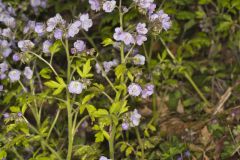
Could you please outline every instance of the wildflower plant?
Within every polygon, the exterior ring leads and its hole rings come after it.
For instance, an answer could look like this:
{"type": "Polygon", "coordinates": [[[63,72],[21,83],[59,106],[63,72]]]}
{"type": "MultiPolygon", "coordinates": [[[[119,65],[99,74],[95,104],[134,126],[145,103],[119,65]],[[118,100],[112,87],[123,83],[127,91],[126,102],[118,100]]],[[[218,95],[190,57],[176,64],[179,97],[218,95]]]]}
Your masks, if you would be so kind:
{"type": "MultiPolygon", "coordinates": [[[[95,159],[108,160],[120,159],[125,157],[116,155],[116,150],[120,150],[126,154],[143,160],[148,158],[145,152],[148,144],[144,137],[149,137],[149,132],[157,131],[154,124],[158,115],[156,107],[156,90],[157,86],[155,70],[151,70],[152,65],[156,62],[153,58],[153,44],[155,40],[162,43],[164,52],[157,58],[162,62],[167,62],[166,57],[169,56],[169,61],[180,66],[179,71],[190,83],[206,106],[210,105],[208,101],[193,80],[187,70],[181,66],[181,60],[176,57],[166,45],[165,39],[174,24],[170,15],[166,13],[160,5],[152,0],[131,0],[127,1],[103,0],[92,0],[77,2],[86,4],[86,10],[71,10],[70,18],[59,13],[55,13],[51,16],[47,15],[42,18],[34,18],[23,13],[18,14],[22,8],[32,7],[31,11],[36,16],[52,5],[45,0],[32,0],[12,9],[13,3],[5,3],[0,1],[0,17],[1,27],[0,32],[1,36],[0,43],[1,58],[0,67],[0,93],[2,100],[1,105],[7,106],[2,115],[5,136],[0,133],[0,158],[35,159],[45,158],[70,160],[77,159],[95,159]],[[142,114],[140,104],[148,101],[153,101],[151,108],[153,113],[149,121],[142,114]],[[112,17],[112,28],[107,28],[103,36],[98,31],[98,27],[106,23],[101,19],[112,17]],[[107,142],[108,151],[102,150],[99,144],[103,145],[107,142]],[[133,145],[128,143],[132,136],[137,138],[133,145]],[[136,14],[143,18],[129,18],[132,14],[136,14]],[[88,134],[83,136],[82,131],[88,134]]],[[[186,152],[186,156],[190,157],[190,152],[186,152]]]]}

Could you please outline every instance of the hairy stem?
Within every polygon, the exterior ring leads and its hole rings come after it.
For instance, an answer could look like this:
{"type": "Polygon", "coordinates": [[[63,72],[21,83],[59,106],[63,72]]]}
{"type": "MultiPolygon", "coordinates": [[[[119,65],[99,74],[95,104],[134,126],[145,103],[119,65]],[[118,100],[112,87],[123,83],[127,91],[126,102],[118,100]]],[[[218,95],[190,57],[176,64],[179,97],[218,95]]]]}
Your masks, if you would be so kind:
{"type": "Polygon", "coordinates": [[[114,143],[116,131],[116,127],[113,123],[110,134],[109,145],[110,159],[113,160],[114,160],[114,143]]]}
{"type": "Polygon", "coordinates": [[[141,159],[144,160],[145,155],[144,152],[144,143],[143,143],[140,135],[139,130],[136,126],[135,128],[135,131],[137,136],[138,142],[141,148],[141,159]]]}
{"type": "Polygon", "coordinates": [[[58,76],[57,72],[55,70],[49,62],[48,62],[40,56],[37,54],[33,52],[29,51],[28,52],[34,55],[42,61],[49,66],[56,76],[58,76]]]}
{"type": "MultiPolygon", "coordinates": [[[[72,112],[71,103],[70,94],[68,90],[66,90],[66,99],[68,120],[68,145],[67,160],[71,160],[72,156],[73,140],[73,135],[72,124],[73,126],[72,117],[72,112]]],[[[68,40],[66,38],[65,43],[65,50],[67,58],[67,63],[68,61],[67,68],[67,83],[68,85],[70,81],[71,69],[70,56],[68,44],[68,40]]]]}

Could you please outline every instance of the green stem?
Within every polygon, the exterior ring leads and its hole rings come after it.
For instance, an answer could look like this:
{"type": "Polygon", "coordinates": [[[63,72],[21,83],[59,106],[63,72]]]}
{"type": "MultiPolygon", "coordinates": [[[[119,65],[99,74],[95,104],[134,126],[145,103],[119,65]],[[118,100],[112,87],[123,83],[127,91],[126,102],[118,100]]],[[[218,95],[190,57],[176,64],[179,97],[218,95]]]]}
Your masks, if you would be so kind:
{"type": "Polygon", "coordinates": [[[56,114],[55,118],[51,126],[46,139],[48,142],[48,140],[55,125],[59,117],[60,111],[61,111],[59,108],[56,114]]]}
{"type": "Polygon", "coordinates": [[[14,150],[12,150],[19,160],[24,160],[24,159],[18,152],[14,146],[13,149],[14,150]]]}
{"type": "Polygon", "coordinates": [[[57,72],[55,70],[49,62],[48,62],[40,56],[37,54],[33,52],[29,51],[28,52],[34,55],[45,63],[49,66],[56,76],[58,76],[57,72]]]}
{"type": "MultiPolygon", "coordinates": [[[[72,122],[73,124],[72,119],[72,112],[71,103],[70,94],[68,90],[66,90],[67,111],[68,119],[68,145],[67,160],[71,160],[72,155],[73,141],[73,137],[72,122]]],[[[69,84],[70,80],[71,69],[70,56],[68,44],[68,40],[66,38],[65,43],[65,48],[67,59],[68,64],[67,65],[67,84],[69,84]]]]}
{"type": "MultiPolygon", "coordinates": [[[[184,72],[184,75],[185,77],[191,84],[202,100],[209,106],[210,104],[203,94],[195,83],[192,79],[190,75],[186,72],[184,72]]],[[[167,46],[163,39],[161,37],[160,39],[162,43],[166,49],[167,52],[171,58],[175,61],[176,61],[176,58],[167,46]]]]}
{"type": "Polygon", "coordinates": [[[31,125],[25,117],[23,117],[23,118],[31,129],[37,134],[40,136],[41,140],[42,143],[56,156],[58,160],[62,160],[62,159],[58,153],[49,145],[38,130],[32,125],[31,125]]]}
{"type": "Polygon", "coordinates": [[[135,128],[136,133],[138,141],[138,142],[141,148],[141,156],[142,158],[140,159],[144,160],[145,155],[144,152],[144,145],[141,138],[139,131],[139,130],[136,126],[135,128]]]}
{"type": "Polygon", "coordinates": [[[76,126],[74,130],[74,135],[75,135],[79,127],[85,120],[89,118],[89,115],[87,115],[81,119],[76,126]]]}
{"type": "Polygon", "coordinates": [[[23,89],[25,93],[27,93],[27,89],[26,89],[23,84],[19,79],[18,81],[20,85],[23,89]]]}
{"type": "Polygon", "coordinates": [[[110,159],[113,160],[114,160],[114,143],[116,131],[116,126],[113,124],[110,134],[109,145],[110,159]]]}

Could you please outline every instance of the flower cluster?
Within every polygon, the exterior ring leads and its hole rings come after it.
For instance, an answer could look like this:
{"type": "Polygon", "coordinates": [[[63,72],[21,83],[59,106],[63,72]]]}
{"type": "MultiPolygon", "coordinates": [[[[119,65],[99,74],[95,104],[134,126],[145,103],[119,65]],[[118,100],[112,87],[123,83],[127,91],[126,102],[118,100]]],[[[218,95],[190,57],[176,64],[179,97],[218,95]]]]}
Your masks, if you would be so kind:
{"type": "Polygon", "coordinates": [[[167,31],[171,26],[172,24],[170,20],[170,17],[168,16],[169,15],[163,12],[165,11],[161,10],[155,13],[150,15],[150,21],[155,25],[153,29],[155,30],[159,28],[157,27],[160,27],[167,31]]]}
{"type": "Polygon", "coordinates": [[[119,27],[115,28],[115,32],[113,36],[113,37],[116,41],[120,41],[124,42],[125,45],[135,44],[135,43],[140,46],[147,40],[146,34],[148,33],[148,29],[146,28],[146,24],[144,23],[138,23],[136,27],[136,33],[134,34],[129,33],[131,32],[127,32],[123,31],[123,29],[119,27]]]}
{"type": "Polygon", "coordinates": [[[21,40],[18,42],[18,46],[22,52],[26,52],[32,49],[33,47],[34,49],[34,45],[35,46],[33,42],[29,40],[21,40]]]}
{"type": "Polygon", "coordinates": [[[129,95],[136,97],[140,95],[141,94],[142,94],[142,98],[146,98],[150,96],[154,93],[154,86],[151,84],[146,85],[143,89],[142,89],[140,85],[135,83],[133,83],[128,86],[128,91],[129,95]]]}
{"type": "Polygon", "coordinates": [[[6,26],[10,28],[15,28],[16,24],[16,21],[14,17],[16,14],[14,9],[10,6],[8,6],[0,1],[0,22],[4,24],[6,26]]]}
{"type": "Polygon", "coordinates": [[[104,3],[102,4],[98,1],[100,0],[89,0],[89,3],[92,10],[96,11],[100,11],[102,7],[102,9],[107,13],[109,13],[113,12],[114,8],[115,10],[116,5],[116,1],[114,0],[110,0],[104,1],[104,3]]]}
{"type": "Polygon", "coordinates": [[[163,10],[158,11],[154,11],[156,10],[156,3],[155,5],[154,0],[133,0],[137,5],[140,9],[140,10],[149,16],[149,20],[151,24],[152,23],[154,33],[155,32],[160,32],[162,28],[163,29],[167,31],[171,26],[172,24],[170,18],[163,10]]]}
{"type": "Polygon", "coordinates": [[[47,0],[30,0],[30,4],[33,8],[36,13],[38,12],[38,8],[41,7],[42,8],[46,8],[47,4],[47,0]]]}
{"type": "Polygon", "coordinates": [[[124,130],[128,130],[130,126],[131,127],[135,127],[139,125],[140,123],[141,115],[139,114],[137,109],[133,109],[135,110],[129,113],[126,113],[124,120],[123,118],[122,129],[124,130]]]}
{"type": "MultiPolygon", "coordinates": [[[[111,69],[112,71],[112,68],[117,66],[119,63],[120,62],[116,59],[115,59],[111,61],[104,61],[103,64],[103,68],[105,72],[106,73],[108,73],[111,69]]],[[[101,73],[101,67],[97,62],[95,66],[96,70],[96,71],[98,74],[101,73]]]]}

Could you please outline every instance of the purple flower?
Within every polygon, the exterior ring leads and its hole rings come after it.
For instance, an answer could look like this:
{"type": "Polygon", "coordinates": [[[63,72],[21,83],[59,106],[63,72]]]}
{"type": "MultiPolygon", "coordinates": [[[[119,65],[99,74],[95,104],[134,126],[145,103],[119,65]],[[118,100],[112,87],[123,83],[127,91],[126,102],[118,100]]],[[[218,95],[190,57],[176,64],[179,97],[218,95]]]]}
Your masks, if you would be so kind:
{"type": "Polygon", "coordinates": [[[98,159],[101,160],[111,160],[107,158],[108,157],[102,156],[98,159]]]}
{"type": "Polygon", "coordinates": [[[20,59],[21,58],[19,54],[15,53],[12,57],[12,58],[14,62],[18,62],[20,59]]]}
{"type": "Polygon", "coordinates": [[[68,37],[73,37],[77,34],[79,33],[80,29],[80,28],[82,24],[80,21],[75,21],[75,22],[69,25],[68,32],[68,37]]]}
{"type": "Polygon", "coordinates": [[[104,69],[107,74],[111,69],[112,67],[113,66],[111,61],[109,62],[104,61],[103,64],[104,69]]]}
{"type": "Polygon", "coordinates": [[[63,33],[63,31],[62,30],[57,28],[54,32],[54,38],[57,39],[62,39],[63,33]]]}
{"type": "Polygon", "coordinates": [[[71,81],[69,85],[68,84],[68,89],[70,93],[74,94],[78,94],[82,93],[82,91],[84,87],[85,86],[81,83],[77,81],[71,81]]]}
{"type": "Polygon", "coordinates": [[[131,127],[133,127],[138,126],[140,122],[141,115],[138,113],[137,109],[134,109],[134,110],[131,114],[130,116],[131,124],[130,123],[131,127]]]}
{"type": "Polygon", "coordinates": [[[8,65],[5,61],[1,63],[0,66],[0,72],[3,73],[7,71],[8,69],[8,65]]]}
{"type": "Polygon", "coordinates": [[[190,151],[188,150],[183,154],[187,157],[190,157],[191,155],[190,151]]]}
{"type": "Polygon", "coordinates": [[[103,10],[108,13],[111,13],[114,9],[116,5],[116,1],[114,0],[110,0],[112,1],[105,1],[103,4],[103,10]]]}
{"type": "Polygon", "coordinates": [[[136,41],[137,45],[141,46],[146,40],[147,42],[147,37],[144,35],[137,35],[136,37],[136,41]]]}
{"type": "Polygon", "coordinates": [[[146,28],[146,24],[144,23],[138,23],[137,27],[136,28],[136,29],[138,33],[139,34],[140,34],[144,35],[148,33],[148,29],[146,28]]]}
{"type": "Polygon", "coordinates": [[[49,32],[51,32],[57,27],[55,26],[60,25],[64,26],[66,22],[64,21],[66,20],[63,20],[60,14],[56,14],[56,16],[49,19],[48,18],[47,24],[47,28],[45,29],[49,32]]]}
{"type": "Polygon", "coordinates": [[[97,62],[95,65],[96,72],[99,73],[97,74],[101,73],[101,68],[99,64],[97,62]]]}
{"type": "Polygon", "coordinates": [[[40,6],[41,4],[41,0],[30,0],[30,2],[31,6],[35,8],[36,7],[40,6]]]}
{"type": "Polygon", "coordinates": [[[154,85],[150,84],[146,85],[144,89],[142,91],[142,98],[146,98],[150,96],[154,93],[154,85]]]}
{"type": "Polygon", "coordinates": [[[9,56],[11,54],[12,50],[11,48],[8,48],[4,49],[2,53],[3,57],[5,57],[5,58],[9,56]]]}
{"type": "Polygon", "coordinates": [[[31,78],[32,80],[33,72],[30,67],[25,67],[24,72],[24,76],[28,79],[30,80],[31,78]]]}
{"type": "Polygon", "coordinates": [[[12,17],[8,16],[10,17],[8,17],[4,19],[4,23],[7,27],[14,28],[15,28],[16,24],[16,20],[12,17]]]}
{"type": "Polygon", "coordinates": [[[136,65],[144,65],[145,63],[145,56],[138,54],[134,56],[133,59],[133,63],[136,65]]]}
{"type": "Polygon", "coordinates": [[[128,130],[130,126],[129,125],[129,124],[125,122],[123,123],[122,124],[122,129],[124,130],[128,130]]]}
{"type": "Polygon", "coordinates": [[[112,69],[110,68],[114,67],[118,65],[118,60],[114,59],[113,61],[106,62],[108,61],[103,62],[103,66],[106,73],[107,73],[112,69]]]}
{"type": "Polygon", "coordinates": [[[45,29],[46,27],[44,23],[36,23],[35,28],[36,29],[34,29],[36,33],[38,33],[40,36],[44,34],[45,33],[45,29]]]}
{"type": "Polygon", "coordinates": [[[2,73],[0,73],[0,79],[2,80],[6,78],[8,76],[6,74],[2,73]]]}
{"type": "Polygon", "coordinates": [[[93,23],[91,19],[89,18],[89,14],[82,14],[80,17],[81,27],[86,31],[88,31],[91,26],[92,28],[93,23]]]}
{"type": "Polygon", "coordinates": [[[115,32],[113,36],[116,41],[120,41],[122,38],[123,31],[120,27],[116,27],[118,28],[115,28],[115,32]]]}
{"type": "Polygon", "coordinates": [[[90,4],[92,10],[97,11],[101,10],[100,9],[100,4],[98,0],[89,0],[89,4],[90,4]]]}
{"type": "Polygon", "coordinates": [[[4,113],[3,116],[5,119],[10,117],[10,114],[8,113],[4,113]]]}
{"type": "Polygon", "coordinates": [[[7,40],[0,40],[0,45],[2,48],[6,48],[11,46],[10,42],[9,44],[7,40]]]}
{"type": "Polygon", "coordinates": [[[6,28],[2,30],[2,36],[9,38],[12,38],[13,34],[13,33],[10,28],[6,28]]]}
{"type": "Polygon", "coordinates": [[[85,42],[81,40],[77,40],[74,44],[74,46],[78,52],[82,52],[83,51],[86,49],[86,46],[85,42]]]}
{"type": "Polygon", "coordinates": [[[20,78],[21,72],[19,70],[15,69],[11,70],[8,74],[8,78],[9,77],[11,82],[15,82],[19,80],[20,80],[20,78]]]}
{"type": "Polygon", "coordinates": [[[71,54],[76,54],[77,53],[77,49],[75,48],[71,48],[71,54]]]}
{"type": "Polygon", "coordinates": [[[156,4],[155,3],[151,3],[151,4],[148,9],[148,13],[151,14],[155,11],[156,7],[156,4]]]}
{"type": "Polygon", "coordinates": [[[131,34],[127,32],[123,32],[120,37],[121,39],[125,44],[126,45],[134,44],[135,42],[134,38],[131,34]]]}
{"type": "Polygon", "coordinates": [[[161,24],[163,29],[167,31],[171,26],[172,24],[169,16],[167,16],[169,15],[163,12],[165,11],[161,10],[159,11],[158,12],[151,15],[150,16],[150,20],[153,21],[159,21],[161,24]]]}
{"type": "Polygon", "coordinates": [[[22,117],[22,113],[20,112],[17,113],[18,117],[22,117]]]}
{"type": "Polygon", "coordinates": [[[48,40],[45,40],[43,43],[43,53],[49,54],[50,52],[50,50],[49,49],[52,44],[52,42],[48,40]]]}
{"type": "Polygon", "coordinates": [[[141,86],[135,83],[133,83],[128,86],[128,91],[129,95],[134,96],[135,97],[140,95],[142,91],[142,90],[141,86]]]}
{"type": "Polygon", "coordinates": [[[25,32],[25,34],[31,30],[35,30],[35,29],[36,22],[34,21],[28,21],[27,25],[24,27],[23,32],[24,34],[25,32]]]}
{"type": "Polygon", "coordinates": [[[179,160],[183,160],[181,156],[180,156],[176,159],[179,160]]]}
{"type": "Polygon", "coordinates": [[[0,79],[2,80],[6,78],[8,76],[4,73],[0,73],[0,79]]]}
{"type": "Polygon", "coordinates": [[[154,0],[138,0],[138,4],[141,8],[146,9],[148,9],[150,7],[154,0]]]}
{"type": "Polygon", "coordinates": [[[21,50],[21,51],[25,52],[31,49],[35,46],[34,43],[33,43],[29,40],[22,40],[18,42],[18,46],[21,50]]]}
{"type": "Polygon", "coordinates": [[[0,92],[4,91],[3,90],[3,85],[0,85],[0,92]]]}

